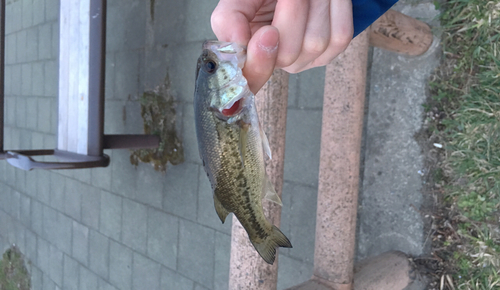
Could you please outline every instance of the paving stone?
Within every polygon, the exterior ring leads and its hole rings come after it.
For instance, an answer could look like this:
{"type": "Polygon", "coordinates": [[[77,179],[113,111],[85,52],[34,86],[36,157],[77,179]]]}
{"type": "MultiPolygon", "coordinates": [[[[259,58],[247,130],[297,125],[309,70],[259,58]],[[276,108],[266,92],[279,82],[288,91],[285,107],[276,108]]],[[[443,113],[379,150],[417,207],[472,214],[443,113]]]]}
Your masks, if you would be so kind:
{"type": "Polygon", "coordinates": [[[58,175],[59,171],[58,173],[54,173],[50,174],[50,206],[62,212],[64,212],[66,185],[66,180],[67,178],[59,174],[58,175]]]}
{"type": "Polygon", "coordinates": [[[57,20],[59,19],[59,9],[60,11],[59,1],[57,0],[45,0],[45,8],[46,6],[45,13],[45,17],[46,21],[57,20]]]}
{"type": "Polygon", "coordinates": [[[290,220],[290,232],[286,233],[292,243],[293,248],[289,250],[289,255],[307,263],[313,263],[314,257],[314,249],[316,225],[317,190],[317,188],[299,185],[293,185],[289,183],[285,183],[285,188],[291,197],[290,220]]]}
{"type": "Polygon", "coordinates": [[[277,289],[286,289],[304,282],[310,279],[313,273],[313,265],[288,257],[284,255],[280,255],[278,260],[279,264],[278,269],[278,282],[277,289]]]}
{"type": "MultiPolygon", "coordinates": [[[[5,81],[4,90],[4,97],[5,95],[4,102],[4,106],[8,96],[12,94],[12,71],[12,65],[5,64],[5,70],[4,75],[5,73],[5,78],[4,83],[5,81]]],[[[5,114],[8,113],[7,109],[4,109],[4,117],[4,119],[6,115],[5,114]]],[[[6,124],[8,123],[3,123],[6,124]]]]}
{"type": "Polygon", "coordinates": [[[16,111],[15,109],[16,115],[16,123],[17,127],[24,128],[26,127],[26,115],[27,117],[26,110],[26,98],[20,97],[16,99],[16,111]]]}
{"type": "Polygon", "coordinates": [[[213,283],[213,271],[207,271],[207,269],[214,269],[215,234],[214,230],[209,229],[203,226],[184,220],[180,220],[180,225],[178,271],[187,277],[207,287],[212,287],[213,283]]]}
{"type": "MultiPolygon", "coordinates": [[[[34,96],[43,96],[44,85],[44,63],[42,62],[33,62],[32,65],[32,90],[31,95],[34,96]]],[[[37,114],[31,115],[29,110],[28,113],[27,119],[36,122],[37,118],[37,114]]],[[[31,127],[27,127],[36,130],[36,125],[35,125],[31,127]]],[[[28,102],[34,99],[28,98],[27,101],[28,102]]]]}
{"type": "Polygon", "coordinates": [[[39,237],[38,236],[37,243],[37,262],[40,269],[44,269],[44,270],[48,275],[49,270],[50,258],[50,245],[46,240],[39,237]]]}
{"type": "Polygon", "coordinates": [[[154,290],[155,289],[160,289],[160,277],[161,265],[153,260],[149,259],[138,253],[134,252],[133,257],[133,274],[132,278],[133,282],[133,289],[137,290],[148,289],[154,290]]]}
{"type": "Polygon", "coordinates": [[[13,231],[13,238],[14,236],[13,244],[20,248],[20,250],[23,254],[25,251],[25,228],[19,223],[15,220],[12,220],[12,225],[11,231],[13,231]]]}
{"type": "Polygon", "coordinates": [[[194,290],[208,290],[210,289],[203,286],[199,285],[201,284],[196,284],[194,290]]]}
{"type": "Polygon", "coordinates": [[[66,255],[64,255],[63,281],[62,288],[62,289],[69,290],[78,290],[79,284],[79,270],[80,266],[77,261],[66,255]]]}
{"type": "MultiPolygon", "coordinates": [[[[14,34],[6,35],[5,42],[5,63],[6,65],[13,64],[16,62],[17,47],[17,33],[12,33],[14,34]]],[[[6,89],[6,93],[11,91],[6,89]]],[[[7,76],[7,70],[5,76],[7,76]]]]}
{"type": "Polygon", "coordinates": [[[169,45],[166,50],[166,58],[170,67],[175,68],[175,72],[170,75],[172,93],[173,93],[178,101],[192,103],[194,94],[195,74],[193,71],[196,66],[197,60],[202,51],[202,45],[203,41],[193,42],[169,45]]]}
{"type": "Polygon", "coordinates": [[[133,249],[142,253],[146,253],[147,241],[147,207],[143,205],[136,202],[125,199],[123,201],[122,228],[122,242],[133,249]]]}
{"type": "Polygon", "coordinates": [[[47,274],[44,274],[43,277],[43,290],[58,290],[57,286],[56,285],[47,274]]]}
{"type": "Polygon", "coordinates": [[[137,172],[133,166],[130,162],[130,153],[126,150],[122,150],[118,151],[116,150],[113,154],[113,161],[111,165],[112,169],[112,176],[113,176],[111,185],[112,191],[120,195],[133,199],[135,198],[137,185],[137,172]]]}
{"type": "Polygon", "coordinates": [[[179,43],[183,41],[185,34],[184,32],[186,19],[186,14],[185,12],[187,1],[174,1],[170,3],[162,1],[155,1],[154,4],[155,21],[152,22],[155,44],[158,45],[164,45],[174,43],[179,43]],[[176,31],[176,33],[172,33],[172,31],[176,31]]]}
{"type": "MultiPolygon", "coordinates": [[[[11,68],[11,88],[10,93],[13,95],[21,95],[22,80],[23,82],[22,76],[21,65],[12,65],[11,68]]],[[[19,55],[19,50],[18,53],[19,55]]]]}
{"type": "Polygon", "coordinates": [[[286,139],[285,158],[284,179],[287,181],[292,181],[296,183],[301,183],[313,186],[317,186],[318,179],[320,146],[321,128],[321,120],[322,114],[320,111],[308,110],[301,110],[289,109],[287,116],[287,126],[286,139]]]}
{"type": "Polygon", "coordinates": [[[229,277],[230,256],[231,246],[231,236],[222,233],[216,232],[215,239],[215,255],[214,278],[214,289],[223,290],[228,289],[229,277]]]}
{"type": "Polygon", "coordinates": [[[30,96],[32,91],[32,63],[25,63],[21,65],[21,72],[22,82],[21,95],[24,96],[30,96]]]}
{"type": "Polygon", "coordinates": [[[43,205],[39,202],[35,200],[32,200],[31,205],[31,228],[35,233],[39,235],[43,235],[43,205]]]}
{"type": "Polygon", "coordinates": [[[161,289],[165,289],[188,290],[192,290],[194,286],[194,282],[191,280],[167,268],[163,267],[162,266],[161,273],[161,289]]]}
{"type": "MultiPolygon", "coordinates": [[[[126,113],[125,112],[125,105],[124,107],[125,102],[121,100],[116,100],[112,100],[106,101],[105,112],[105,119],[104,132],[107,134],[121,134],[125,133],[125,121],[124,121],[126,113]]],[[[116,155],[124,155],[119,153],[116,155]]],[[[120,175],[114,175],[117,176],[122,176],[120,175]]]]}
{"type": "Polygon", "coordinates": [[[22,4],[22,28],[27,28],[33,25],[33,0],[21,0],[22,4]]]}
{"type": "Polygon", "coordinates": [[[49,247],[49,263],[48,268],[42,268],[45,269],[49,269],[48,273],[50,278],[58,285],[62,285],[63,267],[63,252],[60,251],[55,247],[51,245],[49,247]]]}
{"type": "Polygon", "coordinates": [[[72,256],[81,263],[86,266],[88,266],[89,254],[89,229],[85,226],[73,220],[72,225],[72,235],[73,233],[72,242],[72,256]]]}
{"type": "MultiPolygon", "coordinates": [[[[38,53],[38,58],[42,60],[44,60],[48,59],[52,57],[52,26],[53,24],[49,22],[50,23],[45,23],[39,26],[38,27],[39,38],[38,53]]],[[[42,1],[40,0],[34,0],[37,1],[42,1]]]]}
{"type": "Polygon", "coordinates": [[[147,253],[150,258],[172,269],[176,269],[177,263],[177,257],[178,225],[179,221],[178,218],[155,209],[149,208],[148,211],[148,230],[147,234],[148,238],[147,249],[147,253]]]}
{"type": "Polygon", "coordinates": [[[94,290],[98,289],[98,276],[93,273],[86,268],[82,266],[80,266],[79,273],[80,274],[79,287],[80,290],[94,290]]]}
{"type": "MultiPolygon", "coordinates": [[[[91,183],[91,170],[90,168],[87,168],[83,169],[76,170],[73,176],[75,179],[87,185],[91,183]]],[[[54,126],[52,127],[57,127],[57,120],[54,120],[53,123],[54,126]]],[[[56,107],[57,105],[55,101],[53,107],[56,107]]]]}
{"type": "Polygon", "coordinates": [[[52,23],[52,42],[51,46],[52,54],[52,59],[58,59],[59,51],[59,30],[60,32],[59,25],[59,21],[57,21],[52,23]]]}
{"type": "Polygon", "coordinates": [[[182,125],[182,136],[185,160],[188,162],[199,164],[201,165],[202,163],[199,152],[194,121],[194,110],[192,104],[184,104],[183,106],[182,125]]]}
{"type": "Polygon", "coordinates": [[[137,168],[137,172],[138,176],[137,181],[137,189],[136,200],[146,204],[160,209],[162,208],[162,204],[165,174],[155,171],[153,167],[148,164],[141,164],[137,168]]]}
{"type": "Polygon", "coordinates": [[[43,23],[45,20],[45,0],[32,0],[33,2],[33,25],[37,25],[43,23]]]}
{"type": "Polygon", "coordinates": [[[198,204],[198,209],[197,222],[227,234],[231,233],[232,217],[233,216],[229,215],[223,225],[215,210],[214,203],[213,195],[210,183],[204,170],[200,165],[199,174],[198,204]]]}
{"type": "MultiPolygon", "coordinates": [[[[42,133],[36,132],[32,132],[31,144],[31,148],[34,149],[41,149],[43,148],[43,144],[44,134],[42,133]]],[[[27,177],[31,176],[32,179],[36,175],[33,170],[32,172],[27,172],[27,177]]],[[[29,183],[27,179],[27,185],[26,183],[27,188],[30,188],[29,183]]],[[[36,186],[36,180],[32,180],[34,182],[30,182],[36,186]]],[[[37,119],[35,119],[35,122],[37,122],[37,119]]],[[[32,191],[35,192],[36,192],[36,190],[32,191]]],[[[35,187],[34,187],[35,189],[37,188],[35,187]]]]}
{"type": "Polygon", "coordinates": [[[20,197],[20,221],[24,226],[28,227],[30,226],[31,216],[31,199],[27,196],[25,194],[21,194],[20,197]]]}
{"type": "Polygon", "coordinates": [[[135,51],[120,51],[115,54],[115,98],[126,100],[128,99],[129,95],[136,96],[138,92],[139,68],[139,53],[135,51]]]}
{"type": "MultiPolygon", "coordinates": [[[[102,167],[100,168],[93,168],[91,171],[91,182],[94,187],[96,187],[109,191],[111,190],[111,175],[112,171],[111,167],[107,167],[103,168],[102,167]]],[[[108,152],[105,152],[105,154],[109,155],[112,161],[114,163],[114,159],[112,155],[108,154],[108,152]]]]}
{"type": "Polygon", "coordinates": [[[17,220],[21,219],[20,218],[20,202],[21,194],[15,190],[12,190],[11,192],[10,207],[11,208],[10,212],[11,216],[17,220]]]}
{"type": "Polygon", "coordinates": [[[115,74],[115,58],[114,52],[108,52],[107,50],[105,60],[105,96],[106,100],[114,98],[114,94],[115,74]]]}
{"type": "MultiPolygon", "coordinates": [[[[110,267],[109,271],[110,277],[110,282],[115,285],[120,289],[125,290],[130,290],[132,285],[132,251],[128,248],[120,244],[110,240],[110,267]]],[[[174,288],[163,288],[166,289],[176,289],[174,288]]]]}
{"type": "Polygon", "coordinates": [[[64,212],[76,220],[81,222],[81,199],[82,193],[85,193],[86,185],[78,181],[68,178],[65,183],[66,185],[64,197],[64,212]]]}
{"type": "Polygon", "coordinates": [[[89,227],[95,229],[99,229],[100,202],[101,197],[100,196],[100,189],[95,188],[90,186],[86,186],[84,191],[82,191],[81,202],[82,213],[81,211],[82,219],[82,223],[89,227]]]}
{"type": "Polygon", "coordinates": [[[10,97],[6,97],[5,102],[5,114],[6,112],[5,120],[7,125],[15,126],[16,124],[16,107],[17,98],[10,97]]]}
{"type": "Polygon", "coordinates": [[[38,111],[38,107],[37,98],[28,98],[26,102],[27,120],[26,127],[33,130],[37,130],[37,129],[38,123],[37,125],[38,117],[37,119],[38,111]]]}
{"type": "Polygon", "coordinates": [[[38,44],[39,46],[38,37],[38,27],[31,27],[26,30],[26,36],[27,40],[26,45],[27,43],[26,52],[26,60],[29,61],[34,61],[38,60],[38,44]]]}
{"type": "Polygon", "coordinates": [[[17,49],[16,58],[18,63],[25,62],[26,62],[27,58],[26,56],[27,52],[27,32],[26,30],[22,30],[18,32],[17,33],[17,38],[16,36],[17,46],[16,44],[17,49]]]}
{"type": "Polygon", "coordinates": [[[51,113],[50,99],[44,98],[38,98],[38,130],[46,133],[50,133],[51,131],[51,125],[50,121],[51,113]]]}
{"type": "Polygon", "coordinates": [[[46,239],[51,241],[60,250],[69,255],[71,255],[72,241],[72,220],[66,216],[59,212],[47,206],[43,206],[43,234],[42,236],[46,239]]]}
{"type": "Polygon", "coordinates": [[[186,7],[186,14],[189,15],[189,21],[186,22],[185,29],[185,38],[186,42],[195,41],[203,41],[207,39],[217,39],[211,29],[210,21],[211,13],[200,13],[197,11],[213,11],[217,5],[218,1],[213,0],[207,1],[188,0],[186,7]]]}
{"type": "MultiPolygon", "coordinates": [[[[44,67],[45,84],[44,91],[44,96],[51,96],[55,97],[58,96],[58,66],[56,61],[54,60],[50,60],[52,61],[46,61],[44,67]]],[[[45,118],[49,119],[49,115],[44,115],[45,118]]]]}
{"type": "Polygon", "coordinates": [[[102,278],[107,280],[109,276],[109,239],[105,236],[93,230],[90,230],[90,237],[89,260],[89,266],[92,271],[97,274],[102,278]]]}
{"type": "Polygon", "coordinates": [[[106,281],[102,279],[98,279],[98,290],[116,290],[118,289],[106,281]]]}
{"type": "MultiPolygon", "coordinates": [[[[15,128],[11,128],[10,133],[10,145],[6,147],[15,148],[20,148],[20,130],[21,129],[13,127],[15,128]]],[[[12,174],[13,179],[10,179],[10,185],[15,186],[15,169],[14,171],[13,169],[12,174]]]]}
{"type": "Polygon", "coordinates": [[[186,162],[171,168],[165,178],[165,194],[163,202],[163,209],[168,212],[192,220],[196,220],[197,205],[198,175],[198,166],[186,162]]]}
{"type": "Polygon", "coordinates": [[[30,277],[31,279],[31,289],[34,290],[42,290],[43,288],[43,274],[40,269],[39,269],[33,265],[31,265],[30,277]]]}
{"type": "Polygon", "coordinates": [[[37,264],[37,238],[36,234],[32,231],[28,229],[25,229],[25,249],[24,254],[26,258],[30,261],[31,261],[31,265],[36,264],[37,264]]]}
{"type": "Polygon", "coordinates": [[[120,236],[122,229],[121,225],[122,221],[122,198],[116,195],[109,192],[103,190],[101,193],[101,199],[100,222],[99,231],[105,235],[117,241],[121,240],[120,236]]]}
{"type": "Polygon", "coordinates": [[[10,213],[11,209],[10,203],[11,197],[11,189],[12,188],[8,187],[7,188],[1,191],[0,194],[0,209],[1,209],[7,213],[10,213]]]}

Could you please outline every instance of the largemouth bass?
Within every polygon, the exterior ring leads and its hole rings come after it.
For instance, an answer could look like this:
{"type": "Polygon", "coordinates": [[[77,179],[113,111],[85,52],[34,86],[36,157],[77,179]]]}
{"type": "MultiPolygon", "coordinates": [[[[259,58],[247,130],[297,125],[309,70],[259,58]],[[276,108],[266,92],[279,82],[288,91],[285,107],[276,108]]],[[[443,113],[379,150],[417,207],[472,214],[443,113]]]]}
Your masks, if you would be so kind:
{"type": "Polygon", "coordinates": [[[280,204],[281,202],[265,172],[264,153],[271,157],[268,141],[260,126],[253,96],[241,71],[246,59],[246,50],[233,43],[206,41],[203,46],[203,51],[198,60],[194,104],[196,130],[200,155],[206,172],[211,184],[216,212],[223,223],[230,212],[234,213],[248,234],[250,241],[263,259],[270,264],[274,263],[277,247],[292,248],[291,244],[287,237],[275,226],[268,221],[263,213],[262,202],[263,197],[280,204]]]}

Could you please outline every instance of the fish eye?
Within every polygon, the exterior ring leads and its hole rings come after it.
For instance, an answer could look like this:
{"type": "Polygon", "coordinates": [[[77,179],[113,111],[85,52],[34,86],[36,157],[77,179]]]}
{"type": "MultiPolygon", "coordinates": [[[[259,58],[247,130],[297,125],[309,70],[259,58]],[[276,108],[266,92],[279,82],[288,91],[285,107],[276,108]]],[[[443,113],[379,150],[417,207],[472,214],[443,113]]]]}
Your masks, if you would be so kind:
{"type": "Polygon", "coordinates": [[[206,72],[210,73],[214,73],[217,67],[217,66],[216,62],[212,60],[209,60],[204,63],[204,68],[206,72]]]}

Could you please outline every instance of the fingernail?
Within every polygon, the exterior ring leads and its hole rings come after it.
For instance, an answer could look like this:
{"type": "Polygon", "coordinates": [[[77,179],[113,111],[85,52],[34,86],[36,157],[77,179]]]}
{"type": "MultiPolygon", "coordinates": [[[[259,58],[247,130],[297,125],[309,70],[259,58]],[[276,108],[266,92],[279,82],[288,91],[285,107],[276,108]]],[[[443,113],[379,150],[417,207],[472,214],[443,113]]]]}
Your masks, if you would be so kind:
{"type": "Polygon", "coordinates": [[[259,39],[258,44],[259,48],[260,48],[270,54],[277,50],[279,42],[279,34],[276,28],[272,27],[267,27],[266,30],[261,35],[259,39]]]}

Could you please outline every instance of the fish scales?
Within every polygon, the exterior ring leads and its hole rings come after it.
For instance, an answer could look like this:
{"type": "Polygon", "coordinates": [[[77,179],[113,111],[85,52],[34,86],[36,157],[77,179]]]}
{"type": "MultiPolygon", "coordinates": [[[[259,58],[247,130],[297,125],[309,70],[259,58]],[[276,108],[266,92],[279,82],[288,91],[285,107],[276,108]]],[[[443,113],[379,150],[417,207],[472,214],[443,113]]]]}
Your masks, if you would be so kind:
{"type": "Polygon", "coordinates": [[[216,211],[223,223],[228,213],[233,212],[247,232],[250,240],[263,259],[271,264],[275,261],[276,247],[291,247],[289,240],[274,226],[265,218],[262,207],[262,198],[267,191],[276,194],[267,179],[264,162],[264,149],[267,139],[263,140],[264,133],[261,131],[254,102],[254,95],[249,91],[248,86],[241,72],[241,68],[244,62],[244,50],[234,44],[211,41],[204,44],[204,50],[198,61],[194,106],[196,130],[200,154],[206,172],[212,186],[216,211]]]}

